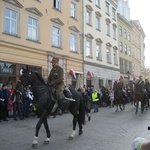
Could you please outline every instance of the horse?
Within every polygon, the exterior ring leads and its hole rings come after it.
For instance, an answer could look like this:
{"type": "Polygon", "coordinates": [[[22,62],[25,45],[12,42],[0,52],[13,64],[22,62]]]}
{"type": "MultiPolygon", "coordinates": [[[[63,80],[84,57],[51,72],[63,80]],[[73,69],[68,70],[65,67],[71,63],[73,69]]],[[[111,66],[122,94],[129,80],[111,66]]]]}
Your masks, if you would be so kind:
{"type": "Polygon", "coordinates": [[[135,114],[139,114],[138,113],[139,102],[141,102],[141,114],[142,112],[143,114],[145,107],[147,111],[147,104],[148,106],[147,97],[147,92],[145,88],[144,90],[144,82],[143,80],[140,84],[137,80],[134,84],[134,104],[136,108],[136,110],[135,114]]]}
{"type": "Polygon", "coordinates": [[[147,107],[149,107],[150,103],[149,105],[150,93],[150,84],[146,79],[145,84],[145,86],[144,86],[147,92],[147,107]]]}
{"type": "MultiPolygon", "coordinates": [[[[19,82],[26,86],[29,85],[31,86],[34,97],[34,104],[36,107],[38,111],[39,117],[40,117],[38,122],[36,125],[36,129],[32,145],[33,148],[38,146],[38,139],[39,131],[41,127],[42,123],[43,123],[46,130],[47,137],[45,139],[43,143],[44,144],[49,144],[51,135],[50,130],[48,124],[47,118],[53,110],[54,109],[54,105],[57,105],[57,101],[55,100],[54,91],[55,91],[54,88],[48,86],[45,82],[41,75],[40,75],[36,72],[32,71],[29,71],[28,66],[25,70],[25,68],[22,68],[22,74],[20,77],[19,82]]],[[[73,116],[73,130],[68,139],[69,140],[73,140],[75,136],[76,133],[75,132],[77,122],[79,126],[79,135],[83,134],[83,126],[85,122],[85,113],[83,101],[81,94],[74,89],[70,87],[69,86],[69,90],[70,90],[72,95],[72,99],[68,100],[69,106],[68,104],[68,109],[73,116]]],[[[70,93],[68,92],[68,90],[64,90],[64,94],[70,93]]]]}
{"type": "Polygon", "coordinates": [[[115,82],[113,87],[114,93],[114,97],[116,108],[116,112],[118,112],[118,104],[119,106],[121,111],[125,110],[125,91],[117,85],[121,84],[116,82],[115,82]]]}

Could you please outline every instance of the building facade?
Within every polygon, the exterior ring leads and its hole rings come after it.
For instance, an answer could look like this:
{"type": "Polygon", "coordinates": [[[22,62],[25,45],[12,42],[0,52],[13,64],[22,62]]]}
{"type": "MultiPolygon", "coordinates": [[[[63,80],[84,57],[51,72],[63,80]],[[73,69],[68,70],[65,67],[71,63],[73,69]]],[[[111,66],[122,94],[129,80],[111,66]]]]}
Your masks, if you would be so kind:
{"type": "Polygon", "coordinates": [[[84,7],[83,27],[84,41],[84,83],[88,86],[93,86],[98,90],[103,86],[101,85],[105,86],[112,87],[114,81],[119,79],[120,75],[119,68],[119,59],[118,46],[117,25],[117,1],[108,0],[104,1],[96,0],[86,0],[88,1],[84,1],[83,7],[84,7]]]}
{"type": "Polygon", "coordinates": [[[118,3],[118,38],[119,56],[120,70],[120,74],[123,78],[124,76],[124,82],[127,84],[130,79],[133,79],[132,74],[133,73],[132,70],[132,49],[131,36],[132,26],[130,22],[130,16],[129,12],[130,12],[128,5],[128,2],[123,0],[120,0],[118,3]],[[125,8],[127,9],[124,9],[125,8]]]}
{"type": "Polygon", "coordinates": [[[65,84],[71,84],[74,80],[74,84],[76,84],[76,80],[74,76],[70,73],[70,69],[74,69],[76,74],[82,76],[83,62],[82,64],[83,57],[82,59],[81,39],[80,35],[82,28],[82,3],[77,0],[66,0],[67,6],[61,0],[45,1],[35,0],[31,1],[15,0],[4,0],[0,2],[0,13],[2,20],[0,24],[0,82],[8,84],[11,82],[16,83],[20,75],[20,71],[21,67],[28,65],[33,71],[33,69],[39,72],[43,76],[46,82],[49,73],[52,67],[50,62],[53,56],[60,58],[60,65],[64,68],[65,76],[65,84]]]}
{"type": "Polygon", "coordinates": [[[144,50],[145,46],[144,41],[145,35],[143,30],[138,20],[131,20],[132,28],[132,55],[133,59],[132,64],[133,73],[135,78],[139,78],[139,76],[143,76],[144,80],[145,79],[145,75],[144,74],[145,70],[144,57],[145,59],[144,54],[144,50]]]}

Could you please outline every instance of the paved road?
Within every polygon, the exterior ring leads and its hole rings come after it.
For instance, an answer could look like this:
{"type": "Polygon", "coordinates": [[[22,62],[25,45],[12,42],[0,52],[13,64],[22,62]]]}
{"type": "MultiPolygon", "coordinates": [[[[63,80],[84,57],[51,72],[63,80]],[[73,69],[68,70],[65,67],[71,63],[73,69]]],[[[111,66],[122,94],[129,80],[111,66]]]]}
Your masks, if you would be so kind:
{"type": "MultiPolygon", "coordinates": [[[[46,136],[44,127],[41,128],[39,136],[39,143],[38,150],[131,150],[132,142],[134,138],[140,136],[150,140],[150,131],[147,130],[148,125],[150,125],[150,109],[142,114],[140,113],[135,116],[135,108],[130,104],[126,104],[126,110],[122,112],[115,112],[115,108],[100,108],[98,113],[91,113],[92,118],[90,122],[87,122],[84,127],[84,131],[83,135],[79,136],[77,135],[75,139],[71,141],[67,140],[72,131],[72,114],[65,114],[62,116],[57,116],[54,120],[51,116],[48,120],[51,131],[51,140],[49,145],[43,145],[42,143],[46,136]]],[[[35,128],[38,118],[34,117],[27,118],[29,119],[15,121],[11,119],[7,122],[0,122],[0,150],[32,150],[31,145],[34,134],[35,128]]],[[[76,131],[78,132],[78,127],[76,131]]]]}

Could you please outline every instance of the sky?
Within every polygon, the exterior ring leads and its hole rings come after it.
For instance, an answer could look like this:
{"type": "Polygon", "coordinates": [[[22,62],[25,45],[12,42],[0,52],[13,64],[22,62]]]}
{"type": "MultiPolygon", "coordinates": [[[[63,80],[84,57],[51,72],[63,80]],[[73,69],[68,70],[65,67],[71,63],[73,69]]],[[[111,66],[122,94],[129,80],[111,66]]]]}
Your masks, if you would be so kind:
{"type": "Polygon", "coordinates": [[[149,0],[128,0],[130,11],[130,19],[135,20],[139,20],[140,23],[143,29],[146,36],[144,41],[145,45],[145,67],[150,67],[150,23],[149,19],[150,11],[149,0]]]}

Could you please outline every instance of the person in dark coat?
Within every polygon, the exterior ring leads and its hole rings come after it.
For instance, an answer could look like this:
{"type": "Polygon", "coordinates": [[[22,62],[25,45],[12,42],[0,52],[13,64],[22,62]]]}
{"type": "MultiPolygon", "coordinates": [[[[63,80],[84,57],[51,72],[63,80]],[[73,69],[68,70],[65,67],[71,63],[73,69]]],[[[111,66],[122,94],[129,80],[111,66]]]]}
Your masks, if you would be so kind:
{"type": "Polygon", "coordinates": [[[8,114],[8,108],[7,110],[8,106],[8,100],[10,96],[10,93],[6,85],[4,84],[3,83],[2,90],[2,98],[4,99],[4,103],[3,108],[2,117],[3,121],[9,121],[7,120],[8,114]]]}
{"type": "Polygon", "coordinates": [[[18,120],[17,119],[18,116],[22,121],[23,117],[23,111],[22,96],[22,92],[23,88],[21,83],[19,82],[17,82],[14,93],[13,94],[11,98],[13,102],[13,114],[14,120],[18,120]]]}
{"type": "Polygon", "coordinates": [[[90,96],[89,98],[87,91],[86,93],[85,88],[81,88],[81,92],[83,99],[85,110],[86,115],[88,119],[89,122],[91,119],[91,114],[90,116],[91,109],[90,100],[91,102],[90,96]]]}

